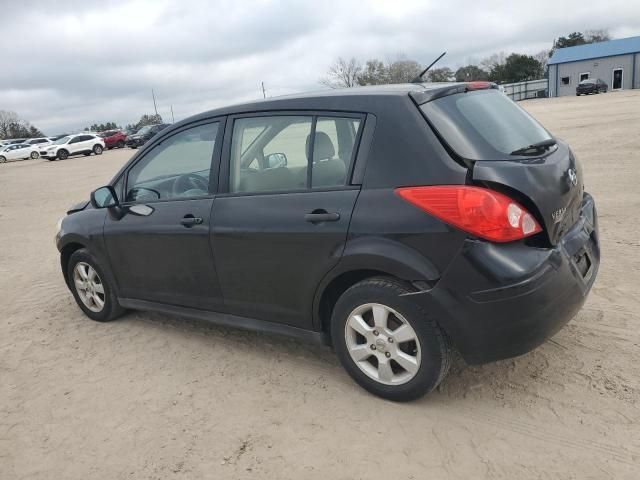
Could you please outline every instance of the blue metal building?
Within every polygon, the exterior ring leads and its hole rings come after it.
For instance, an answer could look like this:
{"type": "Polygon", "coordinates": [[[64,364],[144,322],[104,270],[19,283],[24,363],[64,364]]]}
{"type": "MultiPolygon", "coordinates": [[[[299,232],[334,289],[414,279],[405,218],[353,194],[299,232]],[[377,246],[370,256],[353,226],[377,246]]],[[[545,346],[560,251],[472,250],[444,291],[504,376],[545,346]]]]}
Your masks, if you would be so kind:
{"type": "Polygon", "coordinates": [[[599,78],[608,84],[610,91],[636,88],[640,88],[640,36],[557,49],[549,60],[548,92],[550,97],[576,95],[576,87],[579,82],[587,78],[599,78]]]}

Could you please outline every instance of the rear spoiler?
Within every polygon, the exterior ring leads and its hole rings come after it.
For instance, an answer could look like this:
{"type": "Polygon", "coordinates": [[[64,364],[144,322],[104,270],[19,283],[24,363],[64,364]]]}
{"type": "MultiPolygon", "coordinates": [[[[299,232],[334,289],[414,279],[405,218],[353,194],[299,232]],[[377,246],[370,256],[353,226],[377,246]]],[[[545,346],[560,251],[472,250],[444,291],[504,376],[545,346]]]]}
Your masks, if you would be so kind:
{"type": "Polygon", "coordinates": [[[496,83],[487,81],[470,81],[472,82],[459,83],[455,83],[450,86],[444,85],[440,88],[436,88],[410,92],[410,95],[418,106],[436,99],[455,94],[464,93],[471,91],[491,89],[500,89],[496,83]]]}

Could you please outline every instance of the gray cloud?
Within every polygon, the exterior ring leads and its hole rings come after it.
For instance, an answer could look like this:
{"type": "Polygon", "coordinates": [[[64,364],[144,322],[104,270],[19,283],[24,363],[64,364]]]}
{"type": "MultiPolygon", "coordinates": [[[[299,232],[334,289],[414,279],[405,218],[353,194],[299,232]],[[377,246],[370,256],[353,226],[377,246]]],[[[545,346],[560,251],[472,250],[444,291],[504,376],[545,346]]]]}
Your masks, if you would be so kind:
{"type": "Polygon", "coordinates": [[[124,124],[136,121],[142,113],[152,112],[150,88],[155,88],[160,114],[170,120],[169,105],[173,105],[177,119],[225,104],[261,97],[260,82],[264,80],[269,96],[319,88],[318,80],[336,56],[391,59],[402,53],[425,64],[444,50],[449,51],[442,63],[453,68],[498,51],[531,53],[550,48],[554,38],[578,30],[607,27],[614,36],[640,35],[640,5],[627,1],[611,1],[599,11],[584,8],[584,1],[540,1],[535,3],[484,1],[433,2],[417,1],[353,1],[325,0],[321,2],[252,0],[248,1],[165,0],[155,1],[35,1],[18,3],[8,0],[0,0],[3,22],[0,56],[5,71],[0,77],[0,109],[11,109],[48,133],[77,129],[95,122],[113,121],[124,124]]]}

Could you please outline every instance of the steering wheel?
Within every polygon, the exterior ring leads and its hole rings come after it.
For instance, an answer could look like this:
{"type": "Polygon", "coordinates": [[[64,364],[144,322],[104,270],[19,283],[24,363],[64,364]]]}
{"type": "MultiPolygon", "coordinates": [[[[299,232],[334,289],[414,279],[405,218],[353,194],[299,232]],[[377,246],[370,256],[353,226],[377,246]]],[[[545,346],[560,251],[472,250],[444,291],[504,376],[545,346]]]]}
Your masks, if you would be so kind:
{"type": "Polygon", "coordinates": [[[190,196],[207,195],[209,186],[207,180],[197,174],[189,173],[178,177],[173,184],[172,189],[173,196],[190,196]]]}

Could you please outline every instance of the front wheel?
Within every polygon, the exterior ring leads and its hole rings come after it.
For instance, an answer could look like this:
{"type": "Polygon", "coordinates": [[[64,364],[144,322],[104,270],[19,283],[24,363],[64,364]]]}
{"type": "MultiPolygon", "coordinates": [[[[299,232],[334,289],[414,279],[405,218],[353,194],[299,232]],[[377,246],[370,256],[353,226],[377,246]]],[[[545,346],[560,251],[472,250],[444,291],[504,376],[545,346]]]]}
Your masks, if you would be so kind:
{"type": "Polygon", "coordinates": [[[65,160],[68,158],[69,154],[70,153],[66,150],[62,149],[57,152],[57,158],[62,159],[60,160],[65,160]]]}
{"type": "Polygon", "coordinates": [[[435,320],[429,317],[411,297],[406,295],[412,291],[409,285],[394,279],[379,277],[359,282],[347,290],[339,299],[335,306],[331,322],[331,334],[334,347],[343,366],[354,380],[371,393],[390,400],[399,401],[408,401],[416,399],[432,391],[446,375],[450,366],[451,352],[448,339],[435,320]]]}
{"type": "Polygon", "coordinates": [[[6,161],[6,157],[2,156],[0,156],[0,163],[5,163],[6,161]]]}
{"type": "Polygon", "coordinates": [[[67,276],[69,285],[77,304],[88,317],[96,321],[104,322],[113,320],[120,316],[124,311],[118,302],[113,289],[97,259],[86,249],[80,249],[72,254],[67,265],[67,276]]]}
{"type": "Polygon", "coordinates": [[[117,142],[116,147],[122,149],[120,148],[124,148],[125,144],[125,142],[121,140],[117,142]]]}
{"type": "Polygon", "coordinates": [[[103,147],[100,145],[95,145],[93,148],[93,153],[96,155],[101,155],[103,152],[103,147]]]}
{"type": "Polygon", "coordinates": [[[35,151],[30,153],[30,158],[34,160],[39,158],[39,153],[35,151]]]}

